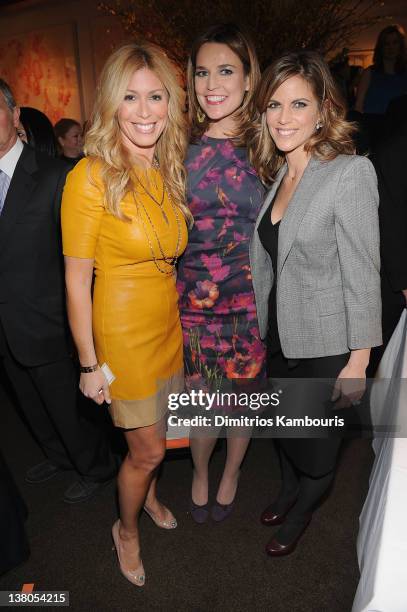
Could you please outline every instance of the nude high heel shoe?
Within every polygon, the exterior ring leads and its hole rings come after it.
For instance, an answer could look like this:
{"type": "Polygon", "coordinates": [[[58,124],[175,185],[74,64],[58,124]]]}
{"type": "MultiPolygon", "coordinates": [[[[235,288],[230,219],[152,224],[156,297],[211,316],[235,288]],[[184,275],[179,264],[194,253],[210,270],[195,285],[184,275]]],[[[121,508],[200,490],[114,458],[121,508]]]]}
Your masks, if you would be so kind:
{"type": "Polygon", "coordinates": [[[134,570],[127,569],[124,565],[121,556],[121,546],[119,530],[120,520],[119,518],[114,524],[112,528],[112,537],[114,542],[114,546],[113,550],[115,549],[117,554],[119,565],[121,572],[125,578],[133,584],[140,587],[144,586],[145,582],[145,576],[144,567],[141,561],[138,568],[134,570]]]}
{"type": "Polygon", "coordinates": [[[157,518],[157,517],[148,507],[144,506],[143,509],[150,517],[157,526],[164,529],[175,529],[177,526],[177,522],[175,518],[172,514],[170,510],[164,506],[165,509],[168,516],[168,520],[161,520],[157,518]]]}

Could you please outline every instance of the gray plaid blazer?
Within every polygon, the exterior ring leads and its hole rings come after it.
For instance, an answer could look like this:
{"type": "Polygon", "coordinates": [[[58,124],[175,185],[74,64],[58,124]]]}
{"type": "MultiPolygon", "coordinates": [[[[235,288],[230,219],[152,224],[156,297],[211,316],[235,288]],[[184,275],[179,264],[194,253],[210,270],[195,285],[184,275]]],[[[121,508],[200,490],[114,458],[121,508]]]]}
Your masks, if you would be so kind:
{"type": "Polygon", "coordinates": [[[373,347],[382,344],[381,321],[380,269],[377,179],[373,166],[367,158],[354,155],[339,155],[333,160],[324,162],[311,158],[282,219],[279,230],[278,258],[277,271],[273,270],[270,256],[261,244],[257,230],[260,221],[271,202],[287,169],[286,165],[281,168],[266,198],[258,217],[250,247],[251,268],[261,337],[265,338],[268,325],[268,299],[273,282],[277,282],[277,320],[283,354],[289,359],[310,358],[341,354],[353,349],[373,347]]]}

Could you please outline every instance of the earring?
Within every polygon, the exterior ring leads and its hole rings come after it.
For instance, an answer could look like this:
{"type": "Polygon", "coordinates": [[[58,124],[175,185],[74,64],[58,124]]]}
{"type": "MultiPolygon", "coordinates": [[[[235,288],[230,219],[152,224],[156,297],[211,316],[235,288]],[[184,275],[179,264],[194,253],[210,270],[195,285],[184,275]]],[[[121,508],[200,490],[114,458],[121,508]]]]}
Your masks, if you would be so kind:
{"type": "Polygon", "coordinates": [[[198,108],[197,111],[197,117],[198,123],[202,123],[201,124],[205,121],[206,117],[205,113],[203,112],[201,108],[198,108]]]}
{"type": "Polygon", "coordinates": [[[323,125],[321,121],[319,119],[316,124],[316,128],[315,129],[317,130],[321,129],[323,125]]]}

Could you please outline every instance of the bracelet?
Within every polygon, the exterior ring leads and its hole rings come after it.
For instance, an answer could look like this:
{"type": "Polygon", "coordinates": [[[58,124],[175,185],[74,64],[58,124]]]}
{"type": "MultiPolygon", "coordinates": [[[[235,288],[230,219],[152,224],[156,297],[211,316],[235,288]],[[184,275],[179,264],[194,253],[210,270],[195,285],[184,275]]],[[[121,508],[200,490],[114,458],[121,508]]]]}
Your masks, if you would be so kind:
{"type": "Polygon", "coordinates": [[[97,363],[91,366],[84,366],[80,365],[80,373],[90,373],[95,372],[98,368],[99,370],[99,366],[97,363]]]}

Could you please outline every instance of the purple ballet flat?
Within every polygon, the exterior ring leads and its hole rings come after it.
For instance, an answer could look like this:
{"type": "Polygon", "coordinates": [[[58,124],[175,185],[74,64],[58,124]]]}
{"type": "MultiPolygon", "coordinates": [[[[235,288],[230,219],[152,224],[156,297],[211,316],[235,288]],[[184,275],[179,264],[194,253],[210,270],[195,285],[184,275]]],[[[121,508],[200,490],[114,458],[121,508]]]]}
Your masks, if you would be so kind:
{"type": "Polygon", "coordinates": [[[199,524],[202,524],[206,522],[209,516],[209,503],[202,505],[196,505],[191,498],[190,505],[190,509],[191,515],[194,521],[199,524]]]}
{"type": "Polygon", "coordinates": [[[212,519],[216,522],[221,522],[228,518],[232,512],[235,504],[234,500],[229,504],[221,504],[216,501],[211,510],[211,515],[212,519]]]}

